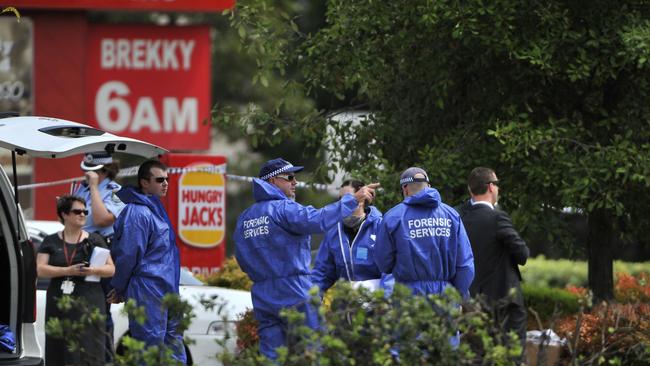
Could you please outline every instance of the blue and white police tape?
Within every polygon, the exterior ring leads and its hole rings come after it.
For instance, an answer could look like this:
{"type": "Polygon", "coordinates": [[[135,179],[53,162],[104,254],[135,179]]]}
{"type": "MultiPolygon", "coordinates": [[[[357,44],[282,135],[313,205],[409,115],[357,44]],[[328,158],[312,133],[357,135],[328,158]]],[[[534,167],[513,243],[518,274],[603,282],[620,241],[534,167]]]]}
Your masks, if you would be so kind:
{"type": "MultiPolygon", "coordinates": [[[[225,174],[229,181],[247,182],[251,182],[255,177],[226,174],[226,164],[218,165],[205,165],[194,167],[168,167],[167,172],[170,174],[181,174],[191,172],[205,172],[213,174],[225,174]]],[[[59,185],[79,183],[86,179],[82,176],[54,181],[34,183],[19,186],[17,190],[26,190],[59,185]]],[[[317,183],[298,182],[297,187],[304,188],[311,188],[319,190],[325,190],[334,191],[339,188],[335,186],[317,183]]],[[[121,169],[116,176],[120,178],[137,176],[138,166],[130,167],[121,169]]]]}

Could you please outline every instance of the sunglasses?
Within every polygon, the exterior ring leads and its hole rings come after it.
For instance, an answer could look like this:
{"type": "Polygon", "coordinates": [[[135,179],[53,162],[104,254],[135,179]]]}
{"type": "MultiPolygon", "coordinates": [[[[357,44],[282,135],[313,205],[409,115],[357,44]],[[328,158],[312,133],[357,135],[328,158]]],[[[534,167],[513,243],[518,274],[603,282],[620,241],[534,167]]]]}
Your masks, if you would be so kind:
{"type": "Polygon", "coordinates": [[[280,178],[286,181],[291,182],[295,180],[295,175],[287,175],[289,176],[278,175],[277,178],[280,178]]]}
{"type": "Polygon", "coordinates": [[[492,184],[498,187],[499,187],[499,181],[497,180],[493,180],[495,181],[490,181],[485,184],[489,184],[487,185],[492,184]]]}
{"type": "Polygon", "coordinates": [[[83,214],[87,216],[89,213],[89,211],[85,209],[72,209],[68,212],[71,213],[72,213],[76,215],[79,215],[83,214]]]}
{"type": "Polygon", "coordinates": [[[153,178],[155,182],[159,183],[168,182],[169,178],[167,177],[156,177],[154,178],[153,178]]]}

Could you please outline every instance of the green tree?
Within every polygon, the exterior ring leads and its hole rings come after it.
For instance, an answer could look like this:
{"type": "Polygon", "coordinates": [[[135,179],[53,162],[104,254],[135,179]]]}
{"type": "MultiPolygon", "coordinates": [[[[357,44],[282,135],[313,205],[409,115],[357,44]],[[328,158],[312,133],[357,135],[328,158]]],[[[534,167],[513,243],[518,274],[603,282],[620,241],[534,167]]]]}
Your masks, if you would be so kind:
{"type": "Polygon", "coordinates": [[[244,50],[257,60],[258,69],[252,81],[263,88],[267,79],[297,69],[278,96],[274,108],[250,108],[242,115],[218,114],[218,125],[228,128],[239,125],[253,140],[277,143],[288,137],[299,138],[311,146],[320,146],[330,125],[336,142],[325,147],[338,153],[332,161],[347,170],[380,179],[385,186],[384,205],[396,200],[395,172],[414,164],[427,168],[434,183],[448,202],[458,202],[465,194],[465,176],[474,165],[493,166],[504,184],[502,205],[506,207],[524,233],[545,232],[553,239],[558,237],[559,210],[569,206],[580,210],[588,219],[589,284],[597,299],[612,299],[614,240],[619,236],[631,237],[647,229],[650,180],[650,79],[648,59],[650,52],[650,3],[636,0],[549,1],[479,0],[326,1],[326,24],[316,32],[305,33],[296,24],[297,14],[286,10],[288,1],[240,0],[230,22],[244,42],[244,50]],[[369,118],[358,123],[332,123],[329,119],[342,105],[361,106],[372,113],[369,118]],[[286,102],[297,97],[311,97],[319,102],[311,108],[297,108],[286,102]]]}

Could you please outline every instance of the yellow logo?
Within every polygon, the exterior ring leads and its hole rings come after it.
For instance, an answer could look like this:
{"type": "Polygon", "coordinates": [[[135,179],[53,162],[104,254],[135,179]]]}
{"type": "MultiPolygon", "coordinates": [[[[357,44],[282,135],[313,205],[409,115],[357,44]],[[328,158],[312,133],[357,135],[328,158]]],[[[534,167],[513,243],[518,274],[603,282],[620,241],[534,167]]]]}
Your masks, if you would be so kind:
{"type": "MultiPolygon", "coordinates": [[[[180,238],[188,245],[205,248],[215,247],[221,243],[225,236],[225,175],[204,171],[187,171],[180,176],[178,186],[178,230],[180,238]]],[[[195,168],[210,167],[210,164],[200,163],[185,168],[195,168]]]]}
{"type": "Polygon", "coordinates": [[[18,10],[14,7],[11,6],[7,7],[6,7],[0,11],[0,14],[7,12],[12,12],[16,17],[18,22],[20,22],[20,14],[18,10]]]}

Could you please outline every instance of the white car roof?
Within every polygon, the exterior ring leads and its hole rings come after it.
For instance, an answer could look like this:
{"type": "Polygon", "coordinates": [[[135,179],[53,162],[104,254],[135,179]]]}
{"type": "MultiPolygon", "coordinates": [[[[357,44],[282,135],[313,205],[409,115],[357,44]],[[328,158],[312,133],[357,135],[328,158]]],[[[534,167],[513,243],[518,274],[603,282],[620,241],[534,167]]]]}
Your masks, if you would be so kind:
{"type": "Polygon", "coordinates": [[[34,229],[43,232],[48,235],[62,230],[64,226],[59,221],[47,220],[25,220],[26,227],[29,229],[34,229]]]}
{"type": "Polygon", "coordinates": [[[148,157],[152,157],[163,154],[168,151],[161,147],[142,141],[130,138],[117,136],[87,125],[66,120],[48,117],[29,116],[27,117],[13,117],[0,119],[0,146],[21,154],[27,154],[34,157],[49,158],[60,158],[82,153],[96,151],[119,152],[148,157]]]}

